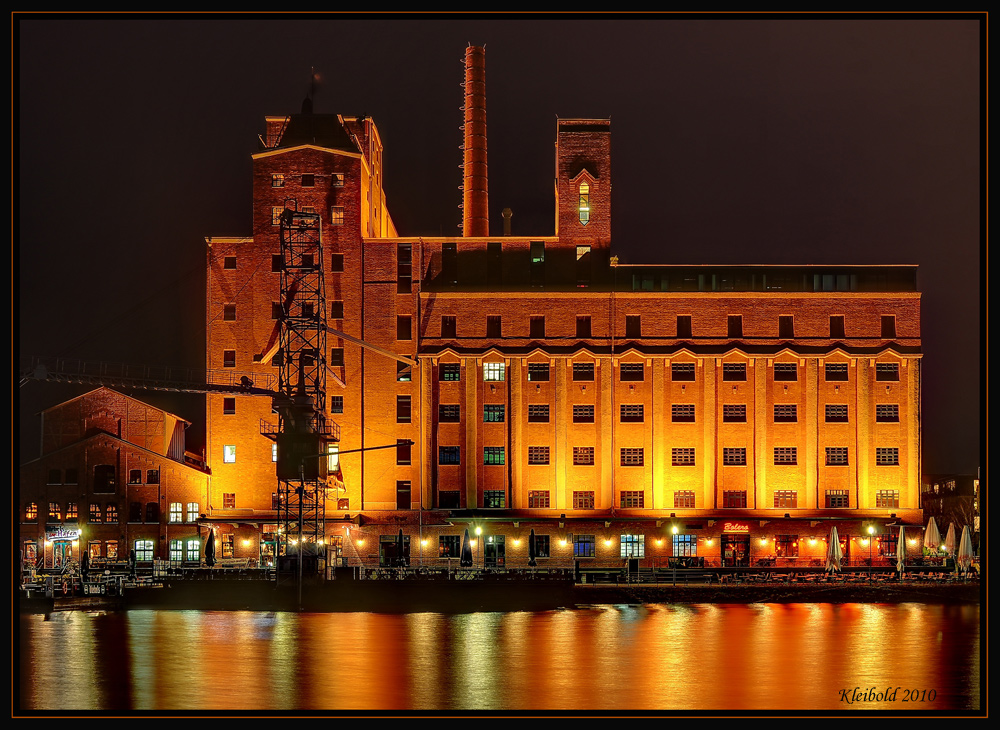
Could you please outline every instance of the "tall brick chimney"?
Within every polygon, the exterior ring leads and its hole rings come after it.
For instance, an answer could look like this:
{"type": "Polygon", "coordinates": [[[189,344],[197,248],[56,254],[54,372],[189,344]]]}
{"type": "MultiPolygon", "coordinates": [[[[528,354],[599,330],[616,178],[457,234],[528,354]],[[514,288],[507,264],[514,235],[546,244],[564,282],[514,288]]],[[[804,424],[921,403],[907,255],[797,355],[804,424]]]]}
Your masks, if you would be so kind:
{"type": "Polygon", "coordinates": [[[464,127],[463,236],[489,236],[487,168],[485,83],[485,47],[470,46],[466,50],[465,62],[466,72],[465,80],[464,127]]]}

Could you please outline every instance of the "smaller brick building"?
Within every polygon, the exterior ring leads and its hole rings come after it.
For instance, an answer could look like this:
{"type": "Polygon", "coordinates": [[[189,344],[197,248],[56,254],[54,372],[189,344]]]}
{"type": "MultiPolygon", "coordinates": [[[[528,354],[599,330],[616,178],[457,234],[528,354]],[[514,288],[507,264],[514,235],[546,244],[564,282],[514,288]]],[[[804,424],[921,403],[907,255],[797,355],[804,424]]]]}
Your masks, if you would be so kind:
{"type": "Polygon", "coordinates": [[[197,525],[207,495],[208,471],[203,460],[185,451],[185,431],[190,423],[173,414],[110,389],[102,387],[41,412],[41,457],[20,466],[19,541],[23,557],[40,567],[55,568],[77,561],[86,549],[92,561],[126,559],[133,548],[140,563],[160,559],[200,563],[205,536],[197,525]]]}

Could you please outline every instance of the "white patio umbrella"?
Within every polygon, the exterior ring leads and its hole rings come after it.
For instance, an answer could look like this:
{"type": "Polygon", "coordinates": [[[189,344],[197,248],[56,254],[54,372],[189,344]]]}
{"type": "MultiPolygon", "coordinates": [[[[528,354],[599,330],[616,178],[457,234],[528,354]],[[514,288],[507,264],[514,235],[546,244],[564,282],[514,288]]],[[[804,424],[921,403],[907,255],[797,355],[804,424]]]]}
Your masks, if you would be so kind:
{"type": "Polygon", "coordinates": [[[834,525],[831,530],[828,546],[826,568],[826,572],[835,572],[841,570],[841,560],[843,556],[836,527],[834,525]]]}
{"type": "Polygon", "coordinates": [[[906,552],[905,545],[905,529],[901,524],[899,532],[897,546],[897,569],[901,578],[905,568],[905,556],[906,552]]]}
{"type": "Polygon", "coordinates": [[[949,524],[949,525],[944,542],[945,549],[948,555],[955,557],[956,541],[955,526],[953,522],[949,524]]]}
{"type": "Polygon", "coordinates": [[[924,547],[932,551],[935,551],[941,543],[941,538],[940,533],[936,524],[935,518],[931,515],[924,536],[924,547]]]}
{"type": "Polygon", "coordinates": [[[971,534],[968,525],[964,525],[956,560],[958,567],[964,572],[968,573],[973,561],[973,549],[971,539],[971,534]]]}

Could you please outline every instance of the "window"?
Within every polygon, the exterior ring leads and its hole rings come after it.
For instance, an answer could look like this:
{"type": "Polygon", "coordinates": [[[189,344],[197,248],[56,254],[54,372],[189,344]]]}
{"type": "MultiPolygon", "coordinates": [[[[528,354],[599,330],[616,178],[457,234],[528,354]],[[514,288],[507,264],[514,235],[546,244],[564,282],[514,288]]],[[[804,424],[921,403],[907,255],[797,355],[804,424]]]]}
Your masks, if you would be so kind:
{"type": "Polygon", "coordinates": [[[746,404],[723,404],[723,422],[746,422],[746,404]]]}
{"type": "Polygon", "coordinates": [[[412,376],[412,369],[410,364],[401,361],[397,361],[396,366],[397,373],[396,374],[396,378],[397,382],[411,382],[412,376]]]}
{"type": "Polygon", "coordinates": [[[591,316],[577,316],[576,321],[576,338],[590,338],[592,335],[591,316]]]}
{"type": "Polygon", "coordinates": [[[644,508],[644,491],[640,490],[625,490],[620,493],[620,508],[644,508]]]}
{"type": "Polygon", "coordinates": [[[344,206],[330,206],[330,216],[329,221],[330,225],[339,226],[344,224],[344,206]]]}
{"type": "Polygon", "coordinates": [[[407,439],[397,439],[396,454],[397,465],[411,465],[411,450],[412,442],[407,439]]]}
{"type": "Polygon", "coordinates": [[[573,423],[594,423],[595,417],[595,407],[592,405],[573,405],[573,423]]]}
{"type": "Polygon", "coordinates": [[[483,380],[489,382],[505,381],[505,363],[483,363],[483,380]]]}
{"type": "Polygon", "coordinates": [[[548,363],[528,363],[528,380],[531,382],[547,382],[550,378],[550,367],[548,363]]]}
{"type": "Polygon", "coordinates": [[[409,510],[411,507],[411,482],[408,480],[396,480],[396,510],[409,510]]]}
{"type": "Polygon", "coordinates": [[[443,490],[438,492],[438,503],[440,508],[447,509],[458,509],[460,506],[460,492],[453,490],[443,490]]]}
{"type": "Polygon", "coordinates": [[[483,409],[483,422],[504,422],[505,418],[505,406],[502,404],[484,404],[483,409]]]}
{"type": "Polygon", "coordinates": [[[775,535],[775,555],[778,557],[798,557],[799,553],[798,546],[798,535],[775,535]]]}
{"type": "Polygon", "coordinates": [[[236,497],[235,493],[223,493],[223,509],[234,509],[236,506],[236,497]]]}
{"type": "Polygon", "coordinates": [[[723,491],[723,507],[729,509],[745,509],[747,506],[747,494],[745,490],[723,491]]]}
{"type": "Polygon", "coordinates": [[[695,404],[672,404],[671,408],[672,422],[695,422],[695,404]]]}
{"type": "Polygon", "coordinates": [[[224,269],[231,270],[235,270],[237,267],[237,256],[228,256],[224,258],[224,269]]]}
{"type": "MultiPolygon", "coordinates": [[[[439,366],[439,380],[444,381],[460,381],[461,365],[457,363],[446,363],[439,366]]],[[[485,366],[484,368],[484,380],[485,378],[485,366]]]]}
{"type": "Polygon", "coordinates": [[[112,465],[96,465],[94,468],[94,492],[115,492],[116,480],[115,467],[112,465]]]}
{"type": "Polygon", "coordinates": [[[845,317],[842,315],[830,315],[830,338],[839,339],[846,339],[845,321],[845,317]]]}
{"type": "Polygon", "coordinates": [[[723,464],[727,466],[746,466],[746,447],[740,447],[738,448],[723,448],[723,464]]]}
{"type": "Polygon", "coordinates": [[[315,184],[315,175],[312,173],[307,173],[301,175],[301,185],[304,187],[313,187],[315,184]]]}
{"type": "Polygon", "coordinates": [[[133,523],[141,523],[142,519],[142,505],[138,502],[131,502],[129,506],[129,513],[128,522],[133,523]]]}
{"type": "Polygon", "coordinates": [[[331,173],[330,178],[330,183],[332,187],[343,187],[345,180],[345,173],[331,173]]]}
{"type": "Polygon", "coordinates": [[[585,226],[589,223],[590,217],[590,207],[589,196],[590,190],[588,182],[582,182],[579,187],[579,195],[578,210],[580,223],[585,226]]]}
{"type": "Polygon", "coordinates": [[[697,535],[676,534],[672,536],[672,555],[675,557],[697,557],[697,535]]]}
{"type": "Polygon", "coordinates": [[[171,523],[179,523],[183,521],[183,507],[182,503],[169,503],[168,521],[171,523]]]}
{"type": "Polygon", "coordinates": [[[876,422],[899,422],[899,408],[898,404],[876,404],[876,422]]]}
{"type": "Polygon", "coordinates": [[[797,381],[797,363],[775,363],[774,368],[774,380],[779,382],[784,381],[797,381]]]}
{"type": "Polygon", "coordinates": [[[876,450],[876,464],[880,466],[899,466],[899,449],[895,447],[884,448],[879,446],[876,450]]]}
{"type": "Polygon", "coordinates": [[[573,550],[574,558],[593,558],[596,554],[596,535],[591,535],[573,534],[573,550]]]}
{"type": "Polygon", "coordinates": [[[223,355],[223,366],[226,368],[236,368],[236,350],[224,350],[223,355]]]}
{"type": "Polygon", "coordinates": [[[538,242],[534,241],[530,243],[530,266],[529,273],[530,283],[534,286],[539,286],[544,284],[544,275],[545,253],[544,242],[538,242]]]}
{"type": "Polygon", "coordinates": [[[644,450],[641,448],[621,448],[620,453],[620,462],[621,466],[643,466],[644,460],[644,450]]]}
{"type": "Polygon", "coordinates": [[[344,366],[345,363],[344,358],[344,347],[336,347],[331,349],[330,360],[329,364],[333,367],[337,367],[344,366]]]}
{"type": "Polygon", "coordinates": [[[446,423],[457,423],[461,420],[460,415],[461,409],[460,405],[448,404],[439,404],[439,422],[446,423]]]}
{"type": "Polygon", "coordinates": [[[343,273],[344,269],[344,253],[331,253],[331,273],[343,273]]]}
{"type": "Polygon", "coordinates": [[[876,363],[876,381],[899,381],[899,368],[898,363],[876,363]]]}
{"type": "Polygon", "coordinates": [[[224,397],[223,400],[223,413],[226,415],[232,415],[236,413],[236,401],[235,397],[224,397]]]}
{"type": "MultiPolygon", "coordinates": [[[[327,444],[327,471],[335,474],[340,471],[340,464],[339,460],[340,456],[340,445],[335,443],[327,444]]],[[[397,449],[399,448],[397,441],[397,449]]]]}
{"type": "Polygon", "coordinates": [[[595,493],[592,491],[573,491],[573,509],[595,509],[595,493]]]}
{"type": "Polygon", "coordinates": [[[74,485],[78,483],[78,470],[75,468],[67,468],[65,471],[65,478],[64,483],[68,485],[74,485]]]}
{"type": "Polygon", "coordinates": [[[501,446],[500,447],[494,446],[484,447],[483,465],[503,465],[505,462],[505,448],[501,446]]]}
{"type": "Polygon", "coordinates": [[[676,320],[677,338],[682,339],[692,339],[692,321],[690,315],[678,315],[676,320]]]}
{"type": "Polygon", "coordinates": [[[142,484],[142,479],[141,477],[142,473],[141,469],[133,469],[129,471],[129,484],[142,484]]]}
{"type": "Polygon", "coordinates": [[[344,396],[331,396],[330,401],[330,409],[331,413],[340,414],[344,413],[344,396]]]}
{"type": "Polygon", "coordinates": [[[622,558],[644,558],[644,535],[620,535],[620,549],[622,558]]]}
{"type": "Polygon", "coordinates": [[[573,465],[594,465],[595,461],[595,451],[594,447],[573,447],[573,465]]]}
{"type": "Polygon", "coordinates": [[[620,407],[620,419],[622,423],[640,423],[644,421],[644,408],[643,404],[622,404],[620,407]]]}
{"type": "Polygon", "coordinates": [[[232,303],[229,304],[224,304],[223,311],[223,321],[236,321],[236,305],[232,303]]]}
{"type": "Polygon", "coordinates": [[[407,395],[397,395],[396,416],[397,423],[411,423],[411,396],[407,395]]]}
{"type": "Polygon", "coordinates": [[[746,381],[746,363],[723,363],[723,381],[746,381]]]}
{"type": "Polygon", "coordinates": [[[743,337],[743,320],[742,315],[728,315],[728,327],[727,336],[730,338],[739,338],[743,337]]]}
{"type": "Polygon", "coordinates": [[[105,517],[105,523],[113,523],[118,522],[118,513],[117,504],[113,503],[106,504],[105,517]]]}
{"type": "Polygon", "coordinates": [[[460,464],[460,446],[439,446],[439,464],[444,465],[455,465],[460,464]]]}
{"type": "Polygon", "coordinates": [[[846,423],[849,419],[849,414],[848,405],[844,404],[825,404],[825,421],[829,423],[846,423]]]}
{"type": "Polygon", "coordinates": [[[397,316],[397,327],[396,340],[407,341],[412,339],[412,318],[409,316],[397,316]]]}
{"type": "Polygon", "coordinates": [[[460,558],[461,552],[461,536],[457,535],[441,535],[439,538],[439,558],[460,558]]]}
{"type": "Polygon", "coordinates": [[[573,381],[594,381],[595,368],[594,363],[578,362],[574,362],[572,367],[573,369],[573,381]]]}
{"type": "Polygon", "coordinates": [[[797,465],[797,447],[774,447],[774,465],[797,465]]]}
{"type": "Polygon", "coordinates": [[[849,508],[849,494],[848,490],[826,490],[825,497],[825,504],[826,508],[849,508]]]}
{"type": "MultiPolygon", "coordinates": [[[[535,535],[534,549],[536,558],[546,558],[550,557],[550,535],[535,535]]],[[[545,501],[545,506],[548,507],[548,499],[546,496],[545,501]]]]}
{"type": "Polygon", "coordinates": [[[271,459],[273,463],[276,463],[278,459],[278,447],[277,443],[272,443],[271,448],[271,459]]]}
{"type": "Polygon", "coordinates": [[[169,560],[173,563],[180,563],[183,559],[183,541],[179,539],[171,539],[169,546],[169,560]]]}
{"type": "MultiPolygon", "coordinates": [[[[282,271],[284,267],[282,257],[280,254],[272,254],[271,259],[271,272],[278,272],[282,271]]],[[[274,225],[277,225],[276,221],[274,225]]]]}
{"type": "MultiPolygon", "coordinates": [[[[531,509],[545,509],[550,507],[549,491],[545,490],[531,490],[528,494],[528,507],[531,509]]],[[[549,536],[544,536],[547,542],[549,536]]],[[[546,554],[544,557],[548,556],[546,550],[546,554]]],[[[536,556],[541,557],[543,556],[538,556],[536,551],[536,556]]]]}
{"type": "Polygon", "coordinates": [[[284,186],[284,175],[280,173],[274,173],[271,177],[271,183],[273,188],[279,188],[284,186]]]}
{"type": "Polygon", "coordinates": [[[505,506],[505,493],[501,490],[484,490],[483,505],[484,508],[490,508],[503,509],[505,506]]]}
{"type": "Polygon", "coordinates": [[[797,404],[774,404],[774,423],[792,423],[797,422],[797,404]]]}
{"type": "MultiPolygon", "coordinates": [[[[89,521],[96,524],[102,522],[102,514],[101,505],[92,502],[89,506],[89,521]]],[[[28,506],[35,511],[34,515],[28,519],[36,519],[37,515],[37,505],[32,504],[28,506]]]]}
{"type": "Polygon", "coordinates": [[[226,533],[221,536],[221,552],[222,558],[234,558],[235,535],[231,533],[226,533]]]}
{"type": "Polygon", "coordinates": [[[272,206],[272,226],[279,226],[281,222],[281,217],[284,211],[284,206],[272,206]]]}
{"type": "Polygon", "coordinates": [[[899,490],[878,490],[876,494],[876,508],[899,508],[899,490]]]}
{"type": "Polygon", "coordinates": [[[695,382],[695,363],[671,363],[671,379],[675,382],[695,382]]]}
{"type": "Polygon", "coordinates": [[[536,405],[528,405],[528,423],[549,423],[549,404],[538,404],[536,405]]]}
{"type": "Polygon", "coordinates": [[[672,466],[695,466],[695,448],[671,448],[672,458],[672,466]]]}
{"type": "Polygon", "coordinates": [[[48,521],[53,522],[57,522],[62,521],[62,515],[60,507],[58,503],[54,502],[49,503],[48,517],[48,521]]]}
{"type": "Polygon", "coordinates": [[[187,539],[186,546],[186,560],[192,562],[200,562],[201,558],[201,544],[199,539],[195,538],[187,539]]]}
{"type": "Polygon", "coordinates": [[[152,540],[136,540],[134,543],[134,549],[137,561],[153,561],[153,554],[154,544],[152,540]]]}
{"type": "Polygon", "coordinates": [[[500,316],[487,316],[486,338],[502,338],[502,321],[500,316]]]}
{"type": "Polygon", "coordinates": [[[894,315],[881,315],[881,339],[892,339],[896,338],[896,319],[894,315]]]}
{"type": "Polygon", "coordinates": [[[66,521],[76,521],[78,518],[78,510],[77,503],[73,502],[68,502],[66,510],[66,521]]]}
{"type": "Polygon", "coordinates": [[[644,380],[644,363],[622,363],[620,367],[620,381],[625,382],[636,381],[640,382],[644,380]]]}
{"type": "Polygon", "coordinates": [[[676,490],[674,493],[674,500],[673,504],[674,508],[689,509],[695,509],[695,492],[692,490],[676,490]]]}
{"type": "Polygon", "coordinates": [[[641,338],[641,317],[638,315],[626,315],[626,323],[625,338],[641,338]]]}
{"type": "Polygon", "coordinates": [[[591,276],[591,247],[588,245],[576,245],[576,261],[577,283],[578,287],[585,287],[590,284],[591,276]]]}
{"type": "Polygon", "coordinates": [[[549,464],[549,452],[550,450],[548,446],[528,446],[528,465],[545,465],[549,464]]]}
{"type": "Polygon", "coordinates": [[[797,491],[793,490],[776,490],[773,495],[773,504],[774,508],[797,508],[797,491]]]}
{"type": "Polygon", "coordinates": [[[826,465],[847,465],[849,464],[847,447],[826,447],[826,465]]]}
{"type": "Polygon", "coordinates": [[[236,445],[224,445],[223,449],[224,463],[236,463],[236,445]]]}
{"type": "Polygon", "coordinates": [[[146,523],[154,524],[159,522],[159,506],[157,502],[149,502],[146,506],[146,523]]]}
{"type": "Polygon", "coordinates": [[[447,339],[457,339],[457,328],[456,317],[447,315],[441,317],[441,337],[447,339]]]}
{"type": "Polygon", "coordinates": [[[778,335],[779,339],[794,339],[794,320],[792,315],[783,315],[779,317],[779,331],[778,335]]]}
{"type": "Polygon", "coordinates": [[[279,302],[272,302],[271,309],[271,320],[277,320],[281,318],[283,313],[281,305],[279,302]]]}

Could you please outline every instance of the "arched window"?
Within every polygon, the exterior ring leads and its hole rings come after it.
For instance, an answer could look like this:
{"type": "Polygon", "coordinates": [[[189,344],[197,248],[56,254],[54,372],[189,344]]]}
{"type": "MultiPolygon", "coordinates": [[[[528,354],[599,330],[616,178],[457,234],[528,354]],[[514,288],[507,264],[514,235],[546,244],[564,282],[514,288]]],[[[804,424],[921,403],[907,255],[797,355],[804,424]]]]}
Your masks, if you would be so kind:
{"type": "Polygon", "coordinates": [[[579,191],[579,218],[582,225],[587,225],[590,219],[589,190],[589,184],[585,182],[580,184],[579,191]]]}

